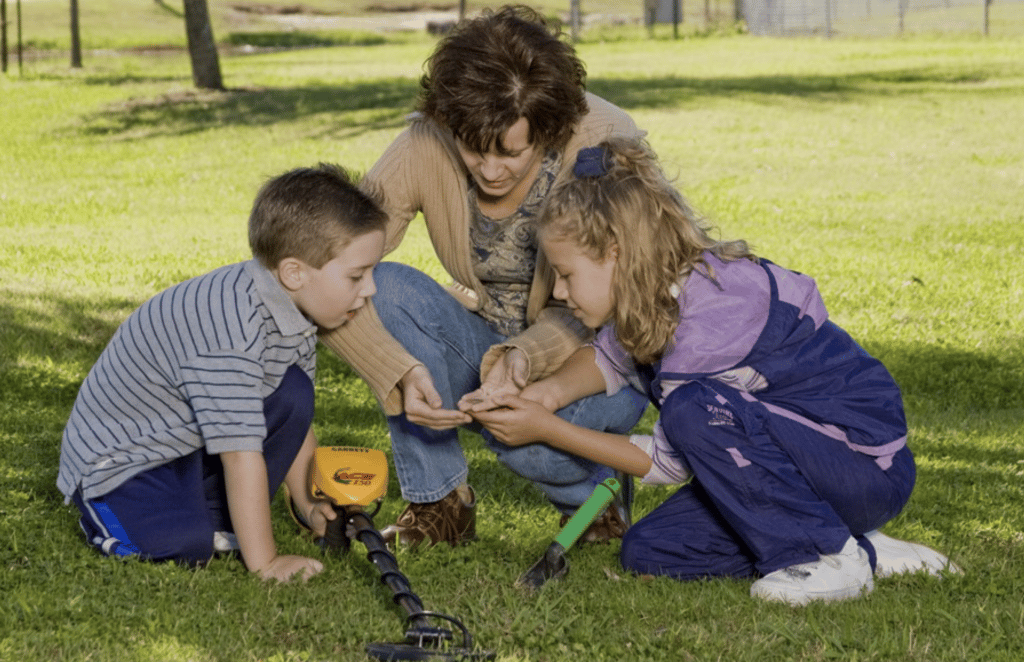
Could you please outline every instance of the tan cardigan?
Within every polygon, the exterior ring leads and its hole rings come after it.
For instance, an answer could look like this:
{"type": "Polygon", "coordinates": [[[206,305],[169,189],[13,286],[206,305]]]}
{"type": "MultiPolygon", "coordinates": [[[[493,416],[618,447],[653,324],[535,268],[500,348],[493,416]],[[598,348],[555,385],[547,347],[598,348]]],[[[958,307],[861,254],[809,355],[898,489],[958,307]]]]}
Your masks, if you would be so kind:
{"type": "MultiPolygon", "coordinates": [[[[414,118],[364,177],[361,186],[381,197],[389,219],[384,253],[392,252],[400,243],[410,223],[421,211],[439,261],[455,282],[447,289],[469,310],[479,310],[485,290],[473,270],[469,226],[471,215],[469,207],[468,175],[449,132],[424,118],[414,118]]],[[[343,327],[320,335],[321,341],[351,366],[366,381],[388,416],[402,413],[402,399],[398,385],[404,374],[419,363],[385,330],[371,302],[343,327]]],[[[550,268],[539,253],[527,311],[528,329],[489,351],[481,363],[481,375],[511,346],[523,349],[530,360],[530,381],[547,376],[593,334],[563,306],[550,298],[553,285],[550,268]]],[[[562,164],[563,171],[573,166],[578,149],[594,145],[610,135],[644,135],[625,112],[601,98],[587,94],[589,110],[565,148],[562,164]]]]}

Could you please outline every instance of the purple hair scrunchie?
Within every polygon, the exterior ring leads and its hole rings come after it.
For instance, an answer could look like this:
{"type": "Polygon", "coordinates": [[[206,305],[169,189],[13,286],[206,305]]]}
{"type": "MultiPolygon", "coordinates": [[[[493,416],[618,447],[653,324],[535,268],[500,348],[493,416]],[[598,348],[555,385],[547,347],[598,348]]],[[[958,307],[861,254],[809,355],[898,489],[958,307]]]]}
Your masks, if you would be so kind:
{"type": "Polygon", "coordinates": [[[579,150],[573,171],[576,178],[584,178],[588,177],[593,178],[602,177],[608,173],[609,157],[607,150],[602,147],[587,147],[579,150]]]}

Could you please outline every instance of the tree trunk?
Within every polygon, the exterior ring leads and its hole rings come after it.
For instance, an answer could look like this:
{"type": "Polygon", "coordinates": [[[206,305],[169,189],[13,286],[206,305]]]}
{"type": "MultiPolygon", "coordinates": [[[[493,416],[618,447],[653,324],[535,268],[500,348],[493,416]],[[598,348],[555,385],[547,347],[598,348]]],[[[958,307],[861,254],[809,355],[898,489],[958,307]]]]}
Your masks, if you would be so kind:
{"type": "Polygon", "coordinates": [[[579,41],[582,17],[581,14],[580,0],[570,0],[570,12],[569,16],[571,41],[575,42],[579,41]]]}
{"type": "Polygon", "coordinates": [[[82,68],[82,58],[79,23],[79,9],[78,0],[70,0],[70,18],[71,40],[70,65],[73,68],[82,68]]]}
{"type": "Polygon", "coordinates": [[[184,0],[184,10],[188,47],[191,61],[193,80],[196,87],[219,90],[224,89],[219,64],[219,59],[211,25],[206,0],[184,0]]]}
{"type": "Polygon", "coordinates": [[[7,7],[6,0],[0,0],[0,72],[6,73],[8,61],[7,58],[7,7]]]}

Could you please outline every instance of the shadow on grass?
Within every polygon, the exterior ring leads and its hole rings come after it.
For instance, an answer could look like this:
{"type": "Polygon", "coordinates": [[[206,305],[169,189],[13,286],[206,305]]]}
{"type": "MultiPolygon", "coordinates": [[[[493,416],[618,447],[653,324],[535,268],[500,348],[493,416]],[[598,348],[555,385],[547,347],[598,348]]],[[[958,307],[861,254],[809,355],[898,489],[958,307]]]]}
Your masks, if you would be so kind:
{"type": "MultiPolygon", "coordinates": [[[[403,77],[342,84],[311,83],[296,87],[244,89],[231,89],[222,92],[187,90],[145,99],[130,99],[81,118],[81,123],[67,130],[95,135],[142,137],[184,135],[225,125],[264,126],[322,115],[329,125],[317,137],[352,138],[373,130],[401,127],[404,117],[413,109],[418,91],[417,81],[403,77]]],[[[589,89],[629,111],[687,106],[719,98],[742,98],[756,103],[775,104],[791,98],[825,104],[851,102],[862,98],[916,95],[931,86],[958,86],[969,95],[1009,93],[1005,88],[981,86],[991,74],[986,70],[933,66],[891,71],[884,70],[846,75],[764,76],[704,78],[668,76],[626,79],[590,78],[589,89]]],[[[89,77],[90,84],[117,85],[148,81],[177,80],[181,78],[152,78],[136,73],[89,77]]]]}
{"type": "Polygon", "coordinates": [[[269,126],[279,122],[296,121],[324,115],[324,124],[314,137],[329,138],[353,138],[370,131],[402,126],[405,116],[412,110],[418,87],[415,81],[396,78],[341,85],[311,85],[303,87],[238,89],[222,91],[190,90],[178,91],[151,98],[131,99],[111,105],[99,112],[82,116],[80,124],[68,127],[65,132],[118,137],[139,138],[186,135],[224,126],[269,126]]]}
{"type": "Polygon", "coordinates": [[[84,300],[51,292],[26,296],[23,292],[0,291],[0,368],[3,378],[0,382],[0,464],[0,511],[9,508],[17,494],[26,494],[56,503],[61,499],[55,485],[62,431],[83,378],[120,322],[138,304],[119,298],[84,300]],[[19,299],[32,301],[25,304],[16,303],[19,299]]]}
{"type": "MultiPolygon", "coordinates": [[[[52,291],[28,293],[0,290],[0,474],[0,512],[9,510],[11,493],[27,494],[57,503],[61,498],[55,487],[62,432],[83,380],[121,323],[141,302],[122,298],[80,297],[52,291]]],[[[321,348],[318,384],[323,387],[318,394],[317,413],[318,421],[327,418],[325,442],[387,447],[387,436],[382,415],[365,385],[344,363],[321,348]]]]}
{"type": "Polygon", "coordinates": [[[950,407],[970,412],[1024,408],[1024,347],[1007,345],[1006,351],[1000,355],[944,347],[924,346],[876,346],[866,343],[870,352],[884,363],[899,384],[906,400],[936,403],[948,403],[950,407]]]}
{"type": "MultiPolygon", "coordinates": [[[[935,86],[962,85],[964,93],[977,94],[986,91],[977,87],[991,76],[991,71],[980,69],[972,71],[934,66],[897,70],[884,70],[843,75],[765,76],[701,78],[678,76],[623,79],[591,78],[588,87],[592,92],[610,100],[626,110],[653,109],[688,105],[718,98],[742,98],[752,102],[768,104],[780,103],[785,97],[824,103],[845,103],[868,97],[894,97],[920,94],[923,88],[935,86]]],[[[1006,94],[1006,90],[991,89],[991,93],[1006,94]]]]}
{"type": "MultiPolygon", "coordinates": [[[[1024,516],[1007,514],[1003,505],[1024,500],[1024,488],[1017,474],[1024,469],[1024,446],[1019,427],[1024,414],[1024,352],[1018,349],[999,355],[938,347],[886,344],[867,348],[884,361],[904,390],[912,432],[911,445],[919,460],[918,488],[904,517],[941,528],[967,522],[990,523],[993,540],[1001,540],[1000,518],[1016,518],[1024,528],[1024,516]]],[[[31,292],[0,290],[0,485],[0,511],[15,530],[45,519],[44,514],[60,507],[62,498],[55,486],[61,434],[83,379],[121,322],[141,302],[115,297],[80,296],[58,291],[31,292]]],[[[368,388],[346,364],[321,347],[317,383],[317,428],[321,444],[375,447],[391,454],[385,420],[368,388]]],[[[461,434],[471,469],[471,479],[484,501],[498,511],[509,500],[541,512],[546,505],[535,489],[500,466],[476,434],[461,434]]],[[[397,477],[392,474],[382,522],[391,520],[403,506],[397,477]]],[[[638,516],[657,505],[644,497],[638,516]]]]}

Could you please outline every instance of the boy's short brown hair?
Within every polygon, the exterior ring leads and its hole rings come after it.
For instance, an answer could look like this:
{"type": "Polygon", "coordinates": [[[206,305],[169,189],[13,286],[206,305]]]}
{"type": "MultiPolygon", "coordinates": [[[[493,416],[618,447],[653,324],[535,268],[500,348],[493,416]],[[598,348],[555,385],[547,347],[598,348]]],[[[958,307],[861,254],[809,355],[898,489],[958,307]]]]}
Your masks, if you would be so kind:
{"type": "Polygon", "coordinates": [[[315,167],[298,168],[268,180],[261,188],[254,202],[249,220],[249,243],[253,256],[271,270],[287,257],[297,258],[317,269],[321,268],[354,238],[372,231],[385,231],[387,216],[378,203],[357,188],[350,174],[340,166],[322,163],[315,167]]]}
{"type": "Polygon", "coordinates": [[[506,131],[522,117],[528,119],[530,143],[545,149],[560,148],[568,141],[587,108],[585,93],[586,72],[573,47],[560,38],[560,31],[546,22],[536,11],[525,6],[505,6],[496,12],[484,11],[480,16],[460,24],[441,41],[427,62],[427,72],[421,79],[420,112],[440,125],[446,127],[471,150],[485,153],[493,145],[500,153],[503,149],[500,140],[506,131]]]}

